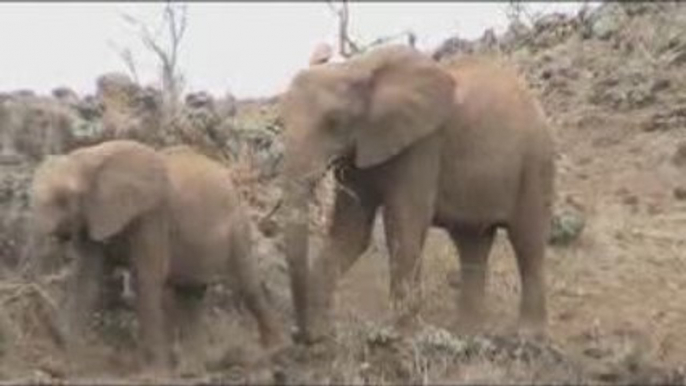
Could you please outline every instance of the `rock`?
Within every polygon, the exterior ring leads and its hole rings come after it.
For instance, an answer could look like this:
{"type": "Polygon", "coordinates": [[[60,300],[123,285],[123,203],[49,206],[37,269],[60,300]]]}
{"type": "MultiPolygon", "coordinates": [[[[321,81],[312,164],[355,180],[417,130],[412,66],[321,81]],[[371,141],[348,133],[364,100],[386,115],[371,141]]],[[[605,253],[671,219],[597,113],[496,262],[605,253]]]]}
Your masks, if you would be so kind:
{"type": "Polygon", "coordinates": [[[178,117],[176,113],[163,104],[163,94],[156,89],[148,86],[144,88],[133,82],[127,76],[117,73],[103,75],[98,78],[96,98],[102,107],[102,116],[101,120],[102,134],[99,140],[125,139],[135,140],[156,147],[164,145],[175,145],[180,143],[175,132],[180,124],[176,122],[178,117]]]}
{"type": "Polygon", "coordinates": [[[144,88],[137,93],[134,105],[137,113],[153,112],[157,112],[161,111],[162,107],[163,99],[161,91],[149,86],[144,88]]]}
{"type": "Polygon", "coordinates": [[[630,193],[628,193],[622,197],[622,203],[630,207],[635,208],[639,204],[639,200],[638,196],[635,195],[630,193]]]}
{"type": "Polygon", "coordinates": [[[456,36],[448,39],[441,44],[434,52],[432,56],[435,60],[439,61],[444,58],[452,57],[458,54],[471,54],[474,50],[474,43],[470,41],[456,36]]]}
{"type": "Polygon", "coordinates": [[[20,89],[20,90],[13,91],[11,94],[12,97],[17,98],[32,98],[37,96],[35,92],[31,90],[24,89],[20,89]]]}
{"type": "Polygon", "coordinates": [[[134,103],[134,99],[140,90],[140,87],[124,74],[118,73],[108,73],[97,78],[96,83],[96,96],[104,103],[106,108],[111,109],[123,110],[131,107],[134,103]]]}
{"type": "Polygon", "coordinates": [[[686,167],[686,141],[682,141],[676,145],[676,149],[673,155],[671,160],[673,165],[681,168],[686,167]]]}
{"type": "Polygon", "coordinates": [[[73,106],[77,105],[79,101],[78,95],[72,89],[63,86],[53,89],[51,93],[53,97],[62,102],[68,105],[73,106]]]}
{"type": "Polygon", "coordinates": [[[650,88],[651,92],[655,93],[668,89],[671,85],[671,81],[667,78],[659,78],[654,80],[652,85],[650,88]]]}
{"type": "Polygon", "coordinates": [[[90,121],[98,119],[103,115],[104,107],[94,96],[90,95],[82,99],[75,107],[80,117],[85,120],[90,121]]]}
{"type": "Polygon", "coordinates": [[[677,106],[667,110],[660,110],[656,112],[647,120],[643,123],[642,127],[644,131],[660,131],[686,127],[686,106],[677,106]]]}
{"type": "Polygon", "coordinates": [[[210,94],[206,92],[200,91],[202,92],[191,93],[186,96],[185,101],[186,106],[195,109],[205,108],[209,109],[214,110],[214,100],[210,94]]]}
{"type": "Polygon", "coordinates": [[[681,201],[686,200],[686,187],[680,186],[678,187],[677,187],[673,190],[673,194],[674,198],[681,201]]]}
{"type": "Polygon", "coordinates": [[[570,244],[579,238],[582,233],[585,226],[585,219],[582,213],[578,211],[570,209],[565,209],[553,215],[551,230],[549,241],[550,244],[560,246],[565,246],[570,244]]]}

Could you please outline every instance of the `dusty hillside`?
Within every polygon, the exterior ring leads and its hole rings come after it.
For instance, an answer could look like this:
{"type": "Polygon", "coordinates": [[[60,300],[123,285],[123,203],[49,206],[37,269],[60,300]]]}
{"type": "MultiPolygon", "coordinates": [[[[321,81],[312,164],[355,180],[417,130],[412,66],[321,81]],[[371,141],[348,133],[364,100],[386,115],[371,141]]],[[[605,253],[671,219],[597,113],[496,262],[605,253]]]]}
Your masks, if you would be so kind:
{"type": "MultiPolygon", "coordinates": [[[[401,336],[389,326],[387,257],[381,236],[340,285],[336,315],[339,335],[335,343],[307,350],[296,347],[281,354],[272,365],[248,365],[257,354],[255,329],[225,289],[213,290],[207,315],[207,351],[187,356],[177,376],[191,379],[262,383],[274,379],[289,383],[599,383],[684,383],[686,300],[686,134],[686,6],[676,3],[611,3],[573,17],[549,14],[530,28],[515,24],[502,37],[489,33],[477,41],[450,39],[433,54],[438,61],[475,52],[502,55],[518,67],[540,98],[555,130],[558,153],[558,194],[554,245],[549,249],[548,270],[550,337],[547,341],[529,341],[512,334],[519,295],[519,281],[510,247],[501,236],[490,260],[488,333],[470,337],[455,333],[458,264],[453,246],[440,231],[432,232],[425,251],[423,326],[411,336],[401,336]]],[[[134,341],[130,310],[105,309],[93,318],[97,342],[76,368],[66,364],[51,325],[69,266],[48,247],[31,242],[26,189],[32,168],[45,156],[114,137],[133,137],[157,146],[178,142],[189,143],[232,166],[261,233],[255,243],[268,290],[286,320],[290,320],[286,277],[278,243],[278,221],[260,221],[279,199],[276,184],[282,148],[277,136],[281,130],[275,100],[249,101],[216,100],[203,93],[187,96],[182,113],[171,122],[162,122],[155,90],[141,88],[118,76],[100,78],[98,95],[80,98],[62,88],[47,98],[25,92],[4,94],[0,100],[0,129],[5,138],[0,149],[2,230],[1,246],[3,274],[0,288],[0,379],[130,379],[137,367],[129,354],[134,341]]]]}
{"type": "Polygon", "coordinates": [[[492,334],[476,340],[453,334],[456,296],[449,283],[453,270],[458,269],[454,248],[442,231],[434,231],[426,248],[425,286],[430,294],[423,312],[427,329],[410,338],[393,337],[383,326],[387,316],[387,263],[384,245],[376,246],[343,282],[339,298],[340,329],[351,328],[344,349],[363,363],[354,369],[343,359],[319,373],[316,379],[433,382],[538,383],[579,382],[683,382],[681,370],[686,351],[682,330],[686,318],[684,278],[685,194],[686,174],[684,158],[686,84],[685,69],[686,42],[682,35],[686,9],[682,4],[608,4],[590,12],[571,17],[548,15],[530,29],[515,25],[502,37],[486,33],[480,41],[449,40],[435,52],[436,59],[475,53],[503,55],[519,68],[539,96],[555,130],[558,150],[558,192],[555,234],[561,242],[550,248],[548,270],[551,337],[547,343],[521,341],[510,333],[517,311],[519,281],[512,252],[503,236],[493,251],[489,288],[492,334]],[[564,235],[573,235],[583,228],[579,238],[566,242],[564,235]],[[329,378],[337,371],[342,378],[329,378]]]}

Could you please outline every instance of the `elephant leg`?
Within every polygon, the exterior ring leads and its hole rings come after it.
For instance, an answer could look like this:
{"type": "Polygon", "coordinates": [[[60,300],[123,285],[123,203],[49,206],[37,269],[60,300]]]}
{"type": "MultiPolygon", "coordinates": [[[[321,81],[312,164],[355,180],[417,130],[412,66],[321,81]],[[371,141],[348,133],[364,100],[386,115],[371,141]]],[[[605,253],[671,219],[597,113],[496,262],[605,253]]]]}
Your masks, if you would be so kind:
{"type": "Polygon", "coordinates": [[[191,357],[195,357],[201,354],[201,334],[200,323],[202,319],[203,301],[207,286],[205,285],[193,285],[175,286],[169,285],[165,290],[165,311],[168,342],[173,343],[177,343],[180,345],[175,347],[174,358],[174,363],[177,364],[184,358],[177,357],[181,353],[189,353],[191,357]],[[177,352],[175,348],[180,346],[181,350],[177,352]]]}
{"type": "Polygon", "coordinates": [[[495,228],[489,228],[482,232],[474,231],[468,231],[452,228],[450,232],[451,237],[455,244],[459,254],[461,279],[459,305],[461,319],[466,328],[472,328],[477,326],[483,321],[485,293],[487,278],[488,259],[495,235],[495,228]]]}
{"type": "Polygon", "coordinates": [[[387,247],[390,255],[390,283],[391,303],[400,324],[415,318],[421,303],[421,255],[427,232],[433,221],[438,187],[441,145],[441,136],[429,136],[415,144],[389,162],[374,171],[377,183],[383,191],[383,215],[387,247]]]}
{"type": "Polygon", "coordinates": [[[424,140],[379,171],[385,188],[383,215],[387,246],[390,257],[390,289],[392,305],[400,322],[414,317],[418,311],[422,294],[421,287],[421,255],[427,232],[433,220],[437,191],[439,163],[438,136],[424,140]]]}
{"type": "Polygon", "coordinates": [[[171,357],[170,361],[176,366],[179,362],[177,346],[176,344],[180,339],[180,321],[182,317],[181,307],[178,303],[177,292],[174,286],[170,284],[165,287],[163,291],[163,311],[166,322],[164,327],[164,331],[166,339],[169,344],[171,353],[171,357]]]}
{"type": "Polygon", "coordinates": [[[174,289],[179,318],[178,321],[181,339],[190,343],[191,346],[197,346],[200,338],[198,333],[203,311],[203,300],[207,289],[207,285],[198,285],[196,286],[186,286],[174,289]]]}
{"type": "Polygon", "coordinates": [[[550,224],[550,209],[541,195],[531,193],[531,189],[525,189],[518,216],[508,229],[508,234],[516,256],[522,285],[520,308],[520,323],[523,328],[538,332],[543,332],[547,319],[545,294],[544,257],[550,224]]]}
{"type": "Polygon", "coordinates": [[[349,176],[347,180],[341,176],[338,181],[346,187],[336,191],[333,211],[329,230],[319,258],[313,261],[311,279],[310,304],[311,310],[308,331],[301,332],[306,342],[313,342],[324,338],[330,330],[331,324],[332,299],[339,279],[347,272],[362,254],[366,251],[370,244],[374,221],[379,201],[364,189],[361,183],[349,176]]]}
{"type": "Polygon", "coordinates": [[[149,217],[139,220],[131,230],[131,256],[135,276],[136,310],[139,320],[139,327],[141,344],[146,360],[156,368],[167,368],[171,363],[171,352],[164,320],[164,293],[166,289],[166,284],[169,260],[169,251],[167,227],[159,214],[150,214],[149,217]]]}
{"type": "Polygon", "coordinates": [[[390,284],[391,304],[401,322],[415,315],[422,295],[421,286],[421,254],[430,222],[427,210],[419,210],[401,202],[384,207],[384,222],[387,246],[390,257],[390,284]]]}
{"type": "Polygon", "coordinates": [[[256,319],[262,346],[268,348],[280,347],[285,341],[284,331],[282,330],[276,310],[267,301],[266,295],[262,288],[255,265],[252,259],[250,230],[247,224],[241,224],[240,229],[233,231],[231,239],[231,255],[229,260],[234,277],[233,286],[248,309],[256,319]]]}

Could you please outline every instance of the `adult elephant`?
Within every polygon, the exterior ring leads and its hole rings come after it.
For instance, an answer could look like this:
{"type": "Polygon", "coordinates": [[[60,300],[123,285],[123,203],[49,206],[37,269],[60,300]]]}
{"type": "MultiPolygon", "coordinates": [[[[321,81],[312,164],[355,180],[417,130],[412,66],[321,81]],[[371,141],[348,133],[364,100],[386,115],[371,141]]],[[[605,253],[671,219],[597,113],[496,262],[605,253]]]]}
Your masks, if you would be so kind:
{"type": "Polygon", "coordinates": [[[522,283],[520,318],[522,326],[542,332],[546,323],[543,257],[550,223],[554,173],[553,141],[542,110],[514,72],[490,59],[471,57],[441,65],[410,47],[387,46],[342,63],[321,64],[302,71],[294,78],[282,102],[286,149],[284,169],[285,237],[299,337],[310,342],[324,336],[330,319],[331,300],[337,281],[368,247],[376,211],[382,208],[390,259],[390,291],[394,305],[406,305],[412,288],[419,288],[420,256],[428,227],[434,225],[448,230],[460,255],[462,287],[460,298],[461,317],[472,326],[481,320],[486,278],[487,260],[497,227],[506,227],[516,255],[522,283]],[[314,185],[331,165],[342,188],[337,190],[329,232],[320,257],[309,268],[307,222],[309,201],[314,185]]]}
{"type": "Polygon", "coordinates": [[[140,330],[141,346],[150,364],[158,368],[168,367],[171,359],[170,341],[172,329],[165,321],[179,321],[181,329],[192,333],[201,298],[195,295],[204,293],[206,286],[231,274],[231,282],[255,317],[265,346],[271,346],[281,343],[283,334],[277,322],[277,315],[267,304],[250,257],[251,236],[248,217],[231,182],[229,170],[183,145],[158,151],[134,141],[114,140],[50,159],[39,167],[33,181],[32,201],[37,228],[43,235],[51,235],[68,243],[76,254],[76,268],[65,308],[69,341],[79,339],[85,317],[99,296],[99,290],[108,268],[122,264],[132,268],[140,330]]]}

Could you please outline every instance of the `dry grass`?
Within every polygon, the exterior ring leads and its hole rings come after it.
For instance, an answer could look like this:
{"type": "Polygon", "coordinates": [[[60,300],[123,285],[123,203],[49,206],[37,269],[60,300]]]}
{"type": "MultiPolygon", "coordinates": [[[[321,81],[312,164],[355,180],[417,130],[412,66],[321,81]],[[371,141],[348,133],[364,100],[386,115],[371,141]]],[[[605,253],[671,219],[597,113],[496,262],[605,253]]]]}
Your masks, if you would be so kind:
{"type": "MultiPolygon", "coordinates": [[[[373,244],[340,282],[334,312],[335,340],[310,348],[290,347],[268,364],[261,360],[254,323],[249,315],[234,305],[232,294],[221,287],[213,289],[205,316],[205,344],[200,352],[186,351],[173,379],[153,379],[160,384],[192,384],[200,382],[267,383],[276,378],[287,383],[386,384],[411,383],[421,384],[628,383],[684,383],[683,359],[686,355],[686,340],[682,330],[686,320],[686,266],[683,260],[686,204],[673,194],[677,188],[686,186],[682,168],[671,161],[683,136],[683,90],[686,85],[683,69],[674,63],[684,42],[662,44],[677,37],[674,27],[684,16],[673,10],[660,15],[630,19],[625,28],[608,41],[581,38],[574,34],[555,44],[553,32],[538,50],[515,50],[509,56],[524,73],[541,98],[555,128],[560,158],[558,165],[558,202],[575,208],[587,217],[583,236],[566,247],[549,248],[547,262],[549,337],[543,341],[524,339],[514,333],[520,293],[519,277],[513,253],[503,234],[498,235],[490,260],[486,323],[479,334],[463,335],[457,326],[460,316],[456,307],[459,287],[448,283],[460,269],[454,246],[445,233],[431,230],[424,251],[420,307],[411,310],[417,322],[408,330],[397,331],[389,302],[388,256],[380,227],[376,228],[373,244]],[[668,86],[653,83],[668,78],[668,86]]],[[[0,282],[0,379],[12,379],[14,383],[69,379],[82,382],[148,382],[133,358],[134,328],[100,324],[90,347],[75,365],[67,362],[54,327],[54,312],[62,297],[61,275],[50,274],[30,280],[11,274],[0,282]]],[[[261,179],[255,155],[248,148],[228,165],[257,222],[275,206],[281,196],[277,180],[261,179]]],[[[317,188],[311,214],[312,233],[318,241],[327,227],[337,186],[330,173],[317,188]]],[[[272,291],[287,293],[287,281],[281,255],[271,241],[259,236],[256,243],[268,268],[263,271],[272,291]]],[[[247,126],[270,125],[279,117],[274,105],[257,101],[240,105],[237,120],[248,119],[247,126]]],[[[128,320],[131,311],[111,311],[98,320],[128,320]]],[[[286,322],[291,321],[290,307],[279,307],[286,322]]]]}

